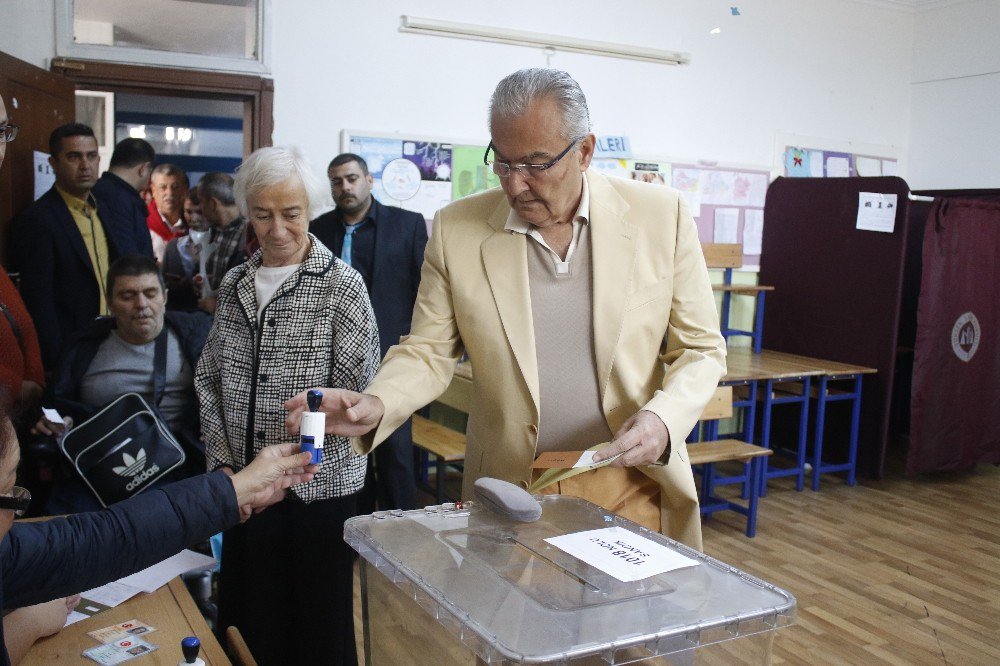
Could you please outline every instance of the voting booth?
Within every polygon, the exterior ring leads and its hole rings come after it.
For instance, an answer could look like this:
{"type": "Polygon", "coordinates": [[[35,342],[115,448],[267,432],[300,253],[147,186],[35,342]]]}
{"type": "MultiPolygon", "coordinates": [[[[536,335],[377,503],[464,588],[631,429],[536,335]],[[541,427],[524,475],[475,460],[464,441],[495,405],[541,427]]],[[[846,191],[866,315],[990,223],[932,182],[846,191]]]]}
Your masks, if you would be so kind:
{"type": "Polygon", "coordinates": [[[796,603],[792,594],[577,498],[553,495],[540,497],[542,519],[532,523],[515,522],[474,503],[437,505],[420,510],[384,512],[353,518],[345,523],[345,539],[360,555],[365,662],[369,666],[403,662],[430,664],[619,664],[644,662],[668,664],[768,663],[774,632],[794,622],[796,603]],[[667,566],[680,567],[643,578],[646,572],[667,566]]]}

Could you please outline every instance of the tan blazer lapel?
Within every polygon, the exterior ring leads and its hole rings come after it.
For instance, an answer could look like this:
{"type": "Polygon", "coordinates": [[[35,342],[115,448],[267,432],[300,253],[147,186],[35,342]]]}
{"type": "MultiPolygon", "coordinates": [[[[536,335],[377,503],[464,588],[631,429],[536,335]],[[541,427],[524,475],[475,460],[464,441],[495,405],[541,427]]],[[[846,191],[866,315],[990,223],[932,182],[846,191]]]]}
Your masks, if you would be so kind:
{"type": "Polygon", "coordinates": [[[481,244],[481,253],[485,271],[506,336],[538,412],[539,403],[539,384],[529,285],[525,235],[503,230],[510,209],[505,200],[494,212],[489,222],[496,232],[481,244]]]}
{"type": "Polygon", "coordinates": [[[629,292],[636,248],[636,229],[623,219],[630,206],[613,188],[605,176],[588,169],[586,175],[590,192],[590,232],[592,249],[595,352],[601,396],[606,411],[616,406],[606,404],[606,392],[622,327],[626,297],[629,292]]]}

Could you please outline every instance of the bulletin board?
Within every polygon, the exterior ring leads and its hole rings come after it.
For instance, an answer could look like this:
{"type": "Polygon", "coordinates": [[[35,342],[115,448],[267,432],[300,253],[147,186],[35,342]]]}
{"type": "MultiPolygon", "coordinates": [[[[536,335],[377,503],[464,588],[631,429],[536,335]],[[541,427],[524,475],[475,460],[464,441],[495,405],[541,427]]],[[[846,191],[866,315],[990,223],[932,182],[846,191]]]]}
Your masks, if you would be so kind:
{"type": "MultiPolygon", "coordinates": [[[[499,178],[483,164],[486,142],[423,136],[419,134],[392,134],[344,129],[341,136],[341,150],[362,156],[373,178],[373,195],[381,203],[421,213],[430,224],[436,212],[450,202],[471,194],[500,186],[499,178]]],[[[676,187],[686,199],[696,222],[701,243],[740,243],[744,245],[743,271],[758,271],[760,262],[764,199],[771,174],[767,167],[700,164],[693,160],[680,160],[629,158],[594,158],[591,167],[607,175],[676,187]]]]}
{"type": "Polygon", "coordinates": [[[668,160],[632,159],[594,159],[593,167],[608,175],[673,186],[685,197],[698,228],[701,243],[738,243],[744,246],[742,271],[759,271],[764,217],[763,213],[765,196],[771,177],[771,171],[764,167],[731,166],[714,164],[708,165],[682,160],[668,160]]]}
{"type": "Polygon", "coordinates": [[[452,201],[474,193],[499,186],[499,178],[482,163],[487,143],[417,135],[390,134],[345,130],[341,134],[341,151],[359,154],[366,162],[373,180],[372,194],[381,203],[421,213],[429,224],[438,210],[452,201]]]}
{"type": "Polygon", "coordinates": [[[906,167],[903,150],[893,145],[868,143],[778,132],[775,136],[773,157],[779,175],[792,178],[874,177],[885,176],[905,176],[906,167]]]}
{"type": "Polygon", "coordinates": [[[863,177],[894,176],[898,175],[898,160],[894,158],[798,146],[785,146],[783,160],[784,176],[789,177],[863,177]]]}

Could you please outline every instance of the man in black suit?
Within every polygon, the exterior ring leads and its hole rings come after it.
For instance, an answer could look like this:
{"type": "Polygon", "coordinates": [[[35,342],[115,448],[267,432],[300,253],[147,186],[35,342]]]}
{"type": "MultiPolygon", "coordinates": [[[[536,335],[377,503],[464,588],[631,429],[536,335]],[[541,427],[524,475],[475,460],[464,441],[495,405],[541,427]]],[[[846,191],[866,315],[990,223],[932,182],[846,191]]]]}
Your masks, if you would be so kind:
{"type": "Polygon", "coordinates": [[[118,252],[122,254],[139,254],[153,258],[153,248],[146,222],[147,214],[147,205],[140,195],[140,191],[148,188],[156,152],[146,140],[138,138],[126,138],[117,144],[111,158],[109,170],[105,172],[93,187],[92,192],[98,202],[105,217],[104,222],[114,237],[118,252]]]}
{"type": "Polygon", "coordinates": [[[108,218],[91,192],[99,176],[98,146],[91,127],[75,123],[58,126],[49,137],[50,164],[55,174],[55,185],[22,213],[13,224],[11,261],[13,270],[19,270],[21,294],[37,330],[44,367],[50,372],[56,365],[64,344],[93,318],[107,312],[105,280],[110,263],[120,254],[112,226],[103,218],[108,218]]]}
{"type": "MultiPolygon", "coordinates": [[[[428,239],[425,221],[420,214],[380,204],[371,194],[373,180],[365,161],[359,155],[344,153],[333,159],[327,169],[336,209],[317,218],[310,226],[310,231],[335,254],[358,271],[366,284],[378,326],[382,356],[409,331],[425,248],[428,239]]],[[[376,495],[380,509],[410,509],[416,506],[411,427],[408,421],[379,447],[369,459],[368,479],[359,502],[359,509],[366,513],[374,510],[376,495]]]]}

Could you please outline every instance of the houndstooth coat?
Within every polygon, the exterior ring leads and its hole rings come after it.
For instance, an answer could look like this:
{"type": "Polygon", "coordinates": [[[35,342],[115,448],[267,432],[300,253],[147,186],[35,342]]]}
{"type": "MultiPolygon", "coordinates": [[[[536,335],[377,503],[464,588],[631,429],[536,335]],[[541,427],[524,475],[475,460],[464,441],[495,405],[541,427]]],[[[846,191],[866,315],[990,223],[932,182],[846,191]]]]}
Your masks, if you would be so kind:
{"type": "MultiPolygon", "coordinates": [[[[241,470],[266,445],[297,441],[297,436],[286,434],[284,402],[305,389],[324,386],[363,391],[378,369],[380,356],[377,326],[364,283],[357,272],[338,259],[310,233],[311,248],[307,259],[277,290],[258,321],[254,280],[263,258],[259,250],[247,262],[229,271],[220,285],[215,320],[196,370],[196,384],[209,471],[224,466],[241,470]]],[[[326,435],[321,469],[311,482],[292,487],[291,491],[306,502],[351,494],[361,490],[366,472],[366,457],[353,454],[346,438],[326,435]]]]}

